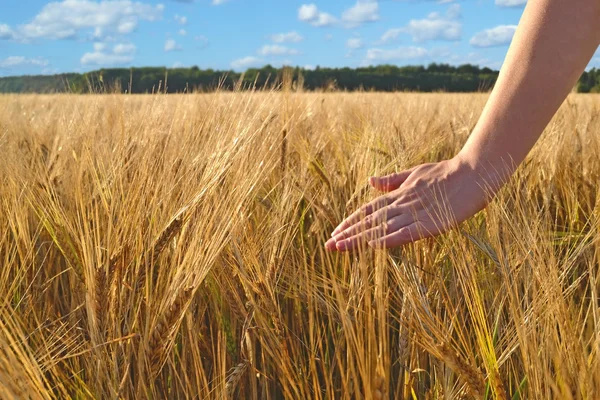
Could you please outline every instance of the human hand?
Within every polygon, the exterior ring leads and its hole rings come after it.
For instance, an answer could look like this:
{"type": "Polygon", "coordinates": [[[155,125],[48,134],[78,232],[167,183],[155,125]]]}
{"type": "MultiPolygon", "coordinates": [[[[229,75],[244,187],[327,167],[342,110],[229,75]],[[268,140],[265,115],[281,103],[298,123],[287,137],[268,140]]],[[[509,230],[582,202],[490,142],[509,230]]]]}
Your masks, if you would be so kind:
{"type": "Polygon", "coordinates": [[[388,193],[366,204],[343,221],[332,233],[332,238],[325,244],[326,250],[349,251],[366,244],[374,248],[387,248],[399,246],[424,238],[435,236],[448,230],[470,217],[485,207],[493,196],[489,187],[483,184],[481,174],[473,169],[471,165],[457,156],[452,159],[434,163],[420,165],[409,170],[383,177],[371,177],[369,182],[374,188],[388,193]]]}

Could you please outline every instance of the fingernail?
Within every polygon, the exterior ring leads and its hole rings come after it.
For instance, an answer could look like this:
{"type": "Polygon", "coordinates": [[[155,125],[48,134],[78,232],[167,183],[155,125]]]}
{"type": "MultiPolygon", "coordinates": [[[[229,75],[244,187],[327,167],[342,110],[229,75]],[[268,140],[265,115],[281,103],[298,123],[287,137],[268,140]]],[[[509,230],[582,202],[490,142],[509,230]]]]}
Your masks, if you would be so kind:
{"type": "Polygon", "coordinates": [[[325,245],[326,250],[335,250],[336,248],[336,241],[332,238],[327,241],[325,245]]]}
{"type": "Polygon", "coordinates": [[[336,245],[337,250],[342,251],[346,251],[348,247],[346,241],[339,241],[341,242],[337,242],[336,245]]]}
{"type": "Polygon", "coordinates": [[[378,242],[375,240],[371,241],[369,241],[368,244],[371,248],[376,249],[378,248],[378,242]]]}

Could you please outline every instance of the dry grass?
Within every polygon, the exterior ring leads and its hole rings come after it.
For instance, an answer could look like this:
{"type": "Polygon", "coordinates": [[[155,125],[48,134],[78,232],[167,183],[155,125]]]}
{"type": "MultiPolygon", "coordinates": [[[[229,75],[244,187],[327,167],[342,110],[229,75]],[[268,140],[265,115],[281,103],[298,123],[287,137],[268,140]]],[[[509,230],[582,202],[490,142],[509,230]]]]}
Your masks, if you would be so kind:
{"type": "Polygon", "coordinates": [[[340,255],[324,252],[323,244],[336,223],[374,193],[365,186],[368,176],[452,156],[461,147],[486,101],[485,94],[308,94],[287,91],[270,93],[225,93],[179,96],[0,96],[0,299],[0,398],[247,398],[251,399],[414,398],[531,398],[592,399],[600,397],[600,193],[600,96],[571,96],[519,172],[488,209],[445,236],[390,251],[340,255]]]}

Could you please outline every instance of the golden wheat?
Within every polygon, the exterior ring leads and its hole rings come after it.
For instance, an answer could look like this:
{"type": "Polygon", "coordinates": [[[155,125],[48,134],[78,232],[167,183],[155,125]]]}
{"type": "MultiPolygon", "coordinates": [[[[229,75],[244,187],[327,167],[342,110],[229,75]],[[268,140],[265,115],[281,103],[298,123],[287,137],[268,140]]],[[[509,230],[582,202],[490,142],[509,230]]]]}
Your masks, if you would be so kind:
{"type": "Polygon", "coordinates": [[[315,399],[400,398],[593,399],[600,397],[600,191],[600,95],[570,95],[526,161],[487,209],[446,235],[386,252],[328,253],[322,247],[336,224],[361,204],[378,194],[367,186],[367,178],[454,156],[468,137],[486,101],[487,94],[305,93],[287,77],[281,91],[244,91],[181,95],[102,95],[0,96],[0,304],[0,398],[182,398],[315,399]]]}

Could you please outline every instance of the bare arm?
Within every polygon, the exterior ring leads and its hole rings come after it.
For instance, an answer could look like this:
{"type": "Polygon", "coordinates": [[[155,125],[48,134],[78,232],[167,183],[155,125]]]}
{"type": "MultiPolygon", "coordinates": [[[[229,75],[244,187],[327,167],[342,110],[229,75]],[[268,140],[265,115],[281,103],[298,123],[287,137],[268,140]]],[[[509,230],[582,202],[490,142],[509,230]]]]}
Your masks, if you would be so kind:
{"type": "Polygon", "coordinates": [[[437,163],[421,165],[401,173],[379,178],[371,178],[370,182],[374,187],[387,193],[362,207],[340,224],[334,231],[325,248],[331,250],[351,250],[364,243],[374,247],[392,247],[439,234],[470,217],[486,206],[493,195],[483,185],[493,183],[492,192],[497,191],[529,152],[583,71],[600,42],[600,0],[529,0],[494,89],[475,128],[464,147],[455,158],[437,163]],[[439,194],[443,192],[443,205],[439,194]]]}
{"type": "Polygon", "coordinates": [[[496,84],[476,127],[460,154],[474,166],[490,163],[497,168],[511,160],[517,165],[522,161],[533,146],[578,79],[600,43],[600,0],[530,0],[524,12],[496,84]]]}

